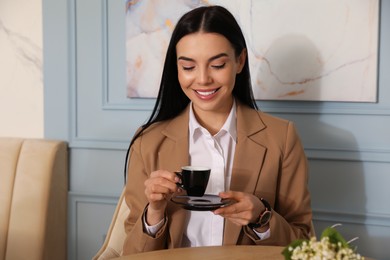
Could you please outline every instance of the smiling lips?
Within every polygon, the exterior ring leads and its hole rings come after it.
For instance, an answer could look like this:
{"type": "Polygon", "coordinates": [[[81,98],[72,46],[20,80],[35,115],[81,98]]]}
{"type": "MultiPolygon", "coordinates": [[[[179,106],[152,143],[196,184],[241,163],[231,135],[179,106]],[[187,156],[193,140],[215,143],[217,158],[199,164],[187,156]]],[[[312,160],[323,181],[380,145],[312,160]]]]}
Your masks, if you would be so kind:
{"type": "Polygon", "coordinates": [[[209,99],[213,97],[214,95],[212,94],[214,94],[221,88],[217,88],[217,89],[205,91],[199,90],[194,90],[197,95],[198,96],[203,99],[209,99]]]}

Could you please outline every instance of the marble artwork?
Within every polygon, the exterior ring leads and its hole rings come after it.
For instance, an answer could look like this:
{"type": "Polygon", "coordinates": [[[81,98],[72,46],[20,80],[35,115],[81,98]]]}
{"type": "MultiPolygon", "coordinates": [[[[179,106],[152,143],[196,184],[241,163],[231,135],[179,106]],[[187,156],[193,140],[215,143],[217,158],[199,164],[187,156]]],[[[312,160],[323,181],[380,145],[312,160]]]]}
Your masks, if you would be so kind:
{"type": "Polygon", "coordinates": [[[379,0],[275,0],[271,1],[261,0],[244,1],[236,0],[211,0],[207,1],[173,0],[168,1],[160,0],[128,0],[126,8],[127,95],[130,98],[152,98],[157,96],[166,49],[174,26],[183,13],[202,5],[222,5],[233,13],[246,36],[254,96],[258,100],[300,100],[325,101],[375,102],[377,98],[377,75],[379,16],[379,0]]]}

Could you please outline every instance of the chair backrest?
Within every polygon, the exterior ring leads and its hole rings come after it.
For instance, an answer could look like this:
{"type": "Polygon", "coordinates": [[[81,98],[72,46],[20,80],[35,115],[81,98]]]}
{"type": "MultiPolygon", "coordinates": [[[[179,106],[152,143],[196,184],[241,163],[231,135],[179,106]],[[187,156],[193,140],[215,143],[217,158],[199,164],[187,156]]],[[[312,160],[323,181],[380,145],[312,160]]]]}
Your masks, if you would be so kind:
{"type": "Polygon", "coordinates": [[[126,235],[124,227],[124,223],[130,212],[130,210],[126,203],[124,198],[125,188],[124,188],[118,201],[111,223],[104,242],[101,248],[93,258],[93,260],[104,260],[113,258],[118,257],[122,254],[124,241],[125,241],[126,235]]]}
{"type": "Polygon", "coordinates": [[[67,146],[65,142],[60,141],[37,139],[0,138],[0,260],[67,259],[67,204],[68,182],[68,169],[67,146]]]}
{"type": "Polygon", "coordinates": [[[316,234],[314,224],[312,220],[311,222],[311,226],[310,237],[316,237],[316,234]]]}

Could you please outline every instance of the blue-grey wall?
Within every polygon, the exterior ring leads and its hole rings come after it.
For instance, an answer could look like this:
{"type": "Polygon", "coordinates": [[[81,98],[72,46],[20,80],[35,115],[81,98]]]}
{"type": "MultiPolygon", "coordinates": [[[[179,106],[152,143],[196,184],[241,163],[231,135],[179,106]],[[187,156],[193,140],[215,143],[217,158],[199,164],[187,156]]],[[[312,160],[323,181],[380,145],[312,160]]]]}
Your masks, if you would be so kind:
{"type": "MultiPolygon", "coordinates": [[[[70,151],[69,235],[69,259],[88,260],[96,253],[104,238],[119,194],[123,185],[123,164],[127,145],[136,128],[143,123],[150,113],[154,100],[126,99],[125,84],[125,5],[123,0],[43,0],[45,112],[45,137],[63,139],[69,141],[70,151]]],[[[390,29],[390,1],[381,1],[378,85],[378,103],[308,102],[258,102],[261,110],[295,121],[303,141],[310,164],[312,204],[317,235],[324,227],[337,223],[342,223],[340,230],[347,239],[359,236],[359,240],[355,243],[362,254],[379,259],[389,259],[390,231],[390,149],[390,29]]]]}

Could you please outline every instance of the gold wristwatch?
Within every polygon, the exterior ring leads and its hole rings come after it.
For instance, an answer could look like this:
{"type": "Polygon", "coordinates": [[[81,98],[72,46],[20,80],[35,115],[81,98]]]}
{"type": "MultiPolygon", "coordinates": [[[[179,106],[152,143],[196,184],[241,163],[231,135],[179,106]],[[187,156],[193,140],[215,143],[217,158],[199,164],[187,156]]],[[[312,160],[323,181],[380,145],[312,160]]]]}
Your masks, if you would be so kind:
{"type": "Polygon", "coordinates": [[[269,222],[272,216],[272,209],[270,205],[264,198],[260,198],[261,202],[263,203],[265,207],[265,211],[260,214],[255,223],[250,223],[249,222],[248,227],[252,229],[263,227],[266,226],[269,222]]]}

